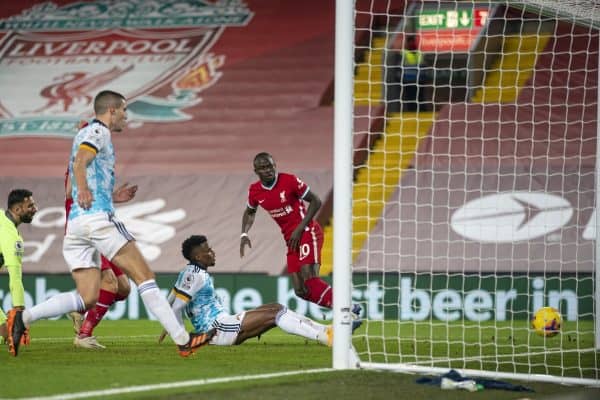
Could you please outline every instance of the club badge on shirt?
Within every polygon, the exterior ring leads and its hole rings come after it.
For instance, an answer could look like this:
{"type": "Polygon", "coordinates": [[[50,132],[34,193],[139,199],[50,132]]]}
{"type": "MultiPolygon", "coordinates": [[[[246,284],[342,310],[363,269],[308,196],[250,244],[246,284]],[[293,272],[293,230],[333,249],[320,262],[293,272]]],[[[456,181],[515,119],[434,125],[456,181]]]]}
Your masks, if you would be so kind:
{"type": "Polygon", "coordinates": [[[24,245],[22,241],[16,241],[15,244],[15,255],[18,257],[22,257],[24,254],[24,245]]]}
{"type": "Polygon", "coordinates": [[[192,288],[194,280],[194,275],[190,274],[186,276],[183,283],[182,284],[182,288],[189,290],[192,288]]]}

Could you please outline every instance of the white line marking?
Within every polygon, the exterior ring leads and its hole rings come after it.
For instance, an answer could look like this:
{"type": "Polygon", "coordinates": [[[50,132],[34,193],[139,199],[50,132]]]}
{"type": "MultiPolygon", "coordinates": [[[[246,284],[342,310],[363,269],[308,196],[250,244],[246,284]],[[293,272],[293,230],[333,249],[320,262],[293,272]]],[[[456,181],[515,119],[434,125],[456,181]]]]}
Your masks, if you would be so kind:
{"type": "Polygon", "coordinates": [[[592,348],[583,348],[581,349],[563,349],[549,350],[538,352],[518,353],[496,354],[466,357],[454,358],[446,358],[440,357],[422,361],[418,361],[406,364],[413,364],[417,365],[422,364],[429,365],[430,363],[441,362],[448,362],[461,361],[465,362],[470,361],[476,361],[489,359],[512,358],[516,358],[540,356],[545,356],[551,354],[560,354],[576,352],[580,353],[597,351],[592,348]]]}
{"type": "MultiPolygon", "coordinates": [[[[153,338],[157,339],[159,335],[130,335],[124,336],[114,335],[108,336],[97,336],[98,339],[112,340],[133,339],[144,339],[153,338]]],[[[41,342],[53,342],[51,343],[60,342],[72,342],[75,335],[68,337],[32,337],[31,340],[32,343],[41,342]]]]}
{"type": "MultiPolygon", "coordinates": [[[[135,339],[153,339],[157,340],[159,335],[157,334],[147,334],[143,335],[99,335],[95,337],[100,340],[112,340],[135,339]]],[[[65,336],[49,337],[32,337],[31,340],[32,343],[43,342],[50,342],[54,343],[63,342],[72,342],[74,337],[74,336],[63,337],[65,336]]],[[[267,339],[289,337],[290,335],[282,332],[280,333],[274,332],[276,333],[271,333],[267,336],[264,337],[267,339]]]]}
{"type": "MultiPolygon", "coordinates": [[[[147,385],[133,386],[120,388],[74,393],[69,393],[40,397],[35,397],[19,398],[19,400],[65,400],[117,395],[159,390],[197,386],[209,385],[211,384],[274,378],[278,377],[289,376],[304,374],[310,374],[335,371],[331,368],[321,368],[323,369],[301,370],[264,374],[215,378],[194,380],[147,385]]],[[[0,399],[1,400],[10,400],[8,399],[0,399]]]]}

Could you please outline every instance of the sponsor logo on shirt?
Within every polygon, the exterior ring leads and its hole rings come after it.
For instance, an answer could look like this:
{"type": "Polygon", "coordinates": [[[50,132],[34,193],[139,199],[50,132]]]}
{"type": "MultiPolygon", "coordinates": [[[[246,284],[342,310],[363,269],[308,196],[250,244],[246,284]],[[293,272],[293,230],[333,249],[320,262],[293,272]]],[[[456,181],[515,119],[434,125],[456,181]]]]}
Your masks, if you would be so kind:
{"type": "Polygon", "coordinates": [[[189,290],[192,288],[194,280],[194,275],[191,274],[187,274],[185,278],[183,284],[182,282],[182,287],[185,289],[189,290]]]}
{"type": "Polygon", "coordinates": [[[274,218],[282,217],[290,214],[293,212],[293,208],[289,205],[288,205],[283,208],[274,209],[269,211],[270,215],[274,218]]]}

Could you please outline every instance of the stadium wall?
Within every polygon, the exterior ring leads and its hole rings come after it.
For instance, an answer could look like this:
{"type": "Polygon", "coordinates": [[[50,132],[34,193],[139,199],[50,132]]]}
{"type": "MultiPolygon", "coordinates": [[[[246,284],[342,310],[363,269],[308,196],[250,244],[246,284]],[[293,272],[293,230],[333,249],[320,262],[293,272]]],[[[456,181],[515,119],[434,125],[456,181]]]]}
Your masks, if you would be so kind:
{"type": "MultiPolygon", "coordinates": [[[[497,275],[493,276],[463,275],[450,276],[438,274],[357,274],[353,277],[361,289],[353,289],[353,300],[364,303],[365,317],[372,321],[390,319],[404,321],[422,321],[427,320],[454,321],[461,320],[474,322],[528,320],[534,311],[545,304],[563,310],[563,317],[568,321],[591,318],[593,306],[592,295],[594,285],[591,274],[561,275],[561,279],[549,279],[556,275],[497,275]],[[382,286],[384,280],[387,287],[384,293],[382,286]]],[[[215,277],[215,287],[226,309],[234,313],[254,308],[262,304],[278,302],[287,306],[299,313],[318,319],[332,319],[331,311],[297,298],[294,293],[290,279],[286,276],[275,277],[258,274],[220,274],[215,277]]],[[[26,307],[30,307],[62,291],[73,289],[73,283],[69,276],[64,274],[24,275],[26,307]]],[[[116,303],[108,314],[108,319],[132,319],[149,318],[133,283],[132,292],[126,301],[116,303]]],[[[10,310],[11,302],[7,280],[1,279],[0,284],[0,306],[10,310]]],[[[156,280],[166,295],[178,275],[174,274],[158,274],[156,280]]]]}

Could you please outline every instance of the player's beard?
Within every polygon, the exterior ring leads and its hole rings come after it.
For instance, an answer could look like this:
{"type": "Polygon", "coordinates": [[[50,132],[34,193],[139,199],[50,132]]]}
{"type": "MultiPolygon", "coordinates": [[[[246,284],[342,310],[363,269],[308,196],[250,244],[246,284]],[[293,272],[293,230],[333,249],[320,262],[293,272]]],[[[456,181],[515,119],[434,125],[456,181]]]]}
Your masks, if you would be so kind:
{"type": "Polygon", "coordinates": [[[21,216],[20,215],[20,219],[22,223],[31,223],[33,219],[34,214],[25,214],[21,216]]]}

